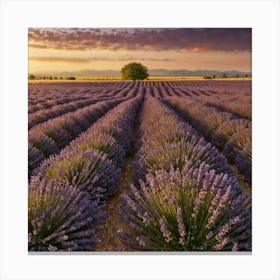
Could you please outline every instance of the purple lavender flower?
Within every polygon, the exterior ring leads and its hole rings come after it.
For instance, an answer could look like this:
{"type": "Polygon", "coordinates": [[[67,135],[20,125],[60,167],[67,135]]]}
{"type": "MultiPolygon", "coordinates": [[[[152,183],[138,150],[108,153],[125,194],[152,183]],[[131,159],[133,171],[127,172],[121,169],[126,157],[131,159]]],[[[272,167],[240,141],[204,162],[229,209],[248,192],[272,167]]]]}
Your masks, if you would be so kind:
{"type": "Polygon", "coordinates": [[[168,243],[172,240],[172,236],[170,231],[169,231],[163,218],[160,218],[159,222],[160,226],[160,229],[164,238],[167,243],[168,243]]]}
{"type": "Polygon", "coordinates": [[[178,229],[179,233],[182,239],[183,238],[186,236],[186,230],[185,225],[183,220],[182,209],[181,207],[177,207],[177,213],[178,229]]]}

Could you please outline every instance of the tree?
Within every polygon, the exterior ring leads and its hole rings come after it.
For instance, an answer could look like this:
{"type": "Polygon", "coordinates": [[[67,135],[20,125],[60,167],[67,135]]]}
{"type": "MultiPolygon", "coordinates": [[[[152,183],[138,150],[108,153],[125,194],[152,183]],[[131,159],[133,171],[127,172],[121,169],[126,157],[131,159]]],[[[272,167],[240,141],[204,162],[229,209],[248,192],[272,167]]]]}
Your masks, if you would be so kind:
{"type": "Polygon", "coordinates": [[[30,74],[29,77],[30,80],[34,80],[35,78],[36,77],[32,74],[30,74]]]}
{"type": "Polygon", "coordinates": [[[146,79],[149,76],[147,67],[143,65],[140,63],[133,62],[126,65],[121,69],[121,73],[122,79],[127,80],[134,80],[132,81],[138,80],[142,80],[146,79]]]}
{"type": "Polygon", "coordinates": [[[223,78],[227,78],[227,76],[224,72],[223,77],[223,78]]]}
{"type": "Polygon", "coordinates": [[[67,80],[75,80],[77,79],[73,76],[69,76],[71,77],[66,77],[67,80]]]}

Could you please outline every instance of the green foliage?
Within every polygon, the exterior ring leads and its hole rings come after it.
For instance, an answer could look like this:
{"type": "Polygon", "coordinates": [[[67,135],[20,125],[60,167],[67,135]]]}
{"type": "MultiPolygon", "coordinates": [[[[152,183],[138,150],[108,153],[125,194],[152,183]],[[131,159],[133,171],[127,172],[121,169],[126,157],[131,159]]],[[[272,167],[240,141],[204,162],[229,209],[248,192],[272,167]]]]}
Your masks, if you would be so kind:
{"type": "Polygon", "coordinates": [[[143,65],[140,63],[133,62],[124,66],[121,70],[121,75],[123,80],[134,80],[132,81],[139,80],[143,80],[147,78],[149,76],[147,67],[143,65]]]}

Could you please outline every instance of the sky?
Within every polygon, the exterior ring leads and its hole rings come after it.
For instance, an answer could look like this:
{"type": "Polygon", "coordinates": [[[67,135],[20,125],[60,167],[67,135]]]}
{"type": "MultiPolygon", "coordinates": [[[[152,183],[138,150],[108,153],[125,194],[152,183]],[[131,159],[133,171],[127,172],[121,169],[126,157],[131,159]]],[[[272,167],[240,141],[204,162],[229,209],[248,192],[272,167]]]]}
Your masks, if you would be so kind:
{"type": "Polygon", "coordinates": [[[29,73],[63,71],[76,71],[88,69],[99,70],[119,70],[126,64],[130,62],[140,62],[150,69],[187,70],[217,70],[224,71],[228,70],[251,71],[251,28],[116,28],[29,28],[28,35],[29,63],[29,73]]]}

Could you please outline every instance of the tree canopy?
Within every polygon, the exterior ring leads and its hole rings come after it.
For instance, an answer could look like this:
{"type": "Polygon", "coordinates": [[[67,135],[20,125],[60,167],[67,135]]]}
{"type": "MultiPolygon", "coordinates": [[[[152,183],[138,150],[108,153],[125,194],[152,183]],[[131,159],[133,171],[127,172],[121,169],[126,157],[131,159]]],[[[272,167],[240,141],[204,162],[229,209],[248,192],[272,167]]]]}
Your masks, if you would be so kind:
{"type": "Polygon", "coordinates": [[[142,80],[146,79],[149,76],[147,67],[143,65],[140,63],[133,62],[126,65],[121,69],[121,73],[122,79],[127,80],[134,80],[132,81],[138,80],[142,80]]]}

